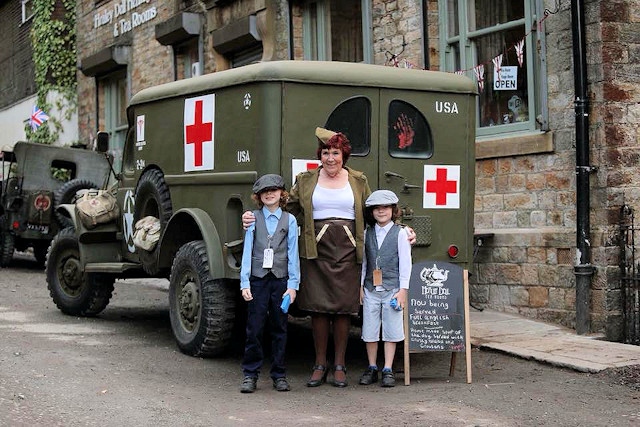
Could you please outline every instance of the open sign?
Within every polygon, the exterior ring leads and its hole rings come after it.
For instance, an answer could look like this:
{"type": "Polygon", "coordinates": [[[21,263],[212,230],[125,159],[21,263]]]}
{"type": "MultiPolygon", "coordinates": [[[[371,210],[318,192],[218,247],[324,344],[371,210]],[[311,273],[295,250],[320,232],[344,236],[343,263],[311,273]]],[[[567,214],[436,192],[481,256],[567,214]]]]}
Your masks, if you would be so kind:
{"type": "Polygon", "coordinates": [[[501,67],[499,75],[494,67],[494,75],[493,86],[494,90],[517,90],[517,81],[518,67],[514,66],[505,66],[501,67]]]}

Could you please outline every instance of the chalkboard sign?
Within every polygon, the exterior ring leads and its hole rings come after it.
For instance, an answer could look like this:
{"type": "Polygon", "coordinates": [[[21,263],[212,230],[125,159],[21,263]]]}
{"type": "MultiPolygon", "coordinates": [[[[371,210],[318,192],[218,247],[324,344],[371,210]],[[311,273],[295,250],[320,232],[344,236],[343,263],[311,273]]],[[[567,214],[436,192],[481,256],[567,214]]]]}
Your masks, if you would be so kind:
{"type": "Polygon", "coordinates": [[[460,267],[454,264],[443,262],[427,261],[413,264],[407,303],[408,309],[408,331],[407,335],[410,352],[432,351],[440,351],[461,352],[465,351],[465,319],[464,270],[460,267]]]}

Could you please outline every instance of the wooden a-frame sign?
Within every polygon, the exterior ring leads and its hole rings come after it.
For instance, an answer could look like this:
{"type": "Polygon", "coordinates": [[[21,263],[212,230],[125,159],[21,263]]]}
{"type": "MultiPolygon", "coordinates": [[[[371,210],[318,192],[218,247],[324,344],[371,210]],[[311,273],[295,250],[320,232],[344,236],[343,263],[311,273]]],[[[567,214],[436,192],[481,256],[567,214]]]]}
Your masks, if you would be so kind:
{"type": "Polygon", "coordinates": [[[413,265],[406,307],[403,311],[405,336],[404,345],[404,371],[405,385],[410,385],[410,354],[433,351],[444,352],[451,352],[450,376],[454,375],[457,352],[465,351],[467,384],[472,382],[469,310],[469,296],[468,271],[454,264],[436,261],[425,261],[413,265]]]}

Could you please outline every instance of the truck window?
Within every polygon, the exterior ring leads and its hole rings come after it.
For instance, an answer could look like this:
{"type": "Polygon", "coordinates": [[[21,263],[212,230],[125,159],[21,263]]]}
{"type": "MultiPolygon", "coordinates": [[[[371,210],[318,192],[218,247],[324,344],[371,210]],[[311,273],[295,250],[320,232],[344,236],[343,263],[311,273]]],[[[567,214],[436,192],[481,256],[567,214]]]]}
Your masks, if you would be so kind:
{"type": "Polygon", "coordinates": [[[403,101],[394,100],[390,102],[388,113],[388,138],[389,156],[399,158],[418,158],[423,159],[430,158],[433,154],[433,142],[431,130],[428,122],[421,112],[410,104],[403,101]]]}
{"type": "Polygon", "coordinates": [[[66,182],[70,180],[75,178],[76,174],[76,167],[75,163],[61,160],[53,160],[51,164],[50,170],[52,178],[59,181],[66,182]]]}
{"type": "Polygon", "coordinates": [[[369,99],[363,96],[358,96],[346,100],[339,104],[331,113],[324,127],[332,130],[341,132],[345,134],[351,142],[352,150],[351,155],[358,156],[365,156],[369,153],[371,143],[370,134],[371,112],[371,103],[369,99]]]}

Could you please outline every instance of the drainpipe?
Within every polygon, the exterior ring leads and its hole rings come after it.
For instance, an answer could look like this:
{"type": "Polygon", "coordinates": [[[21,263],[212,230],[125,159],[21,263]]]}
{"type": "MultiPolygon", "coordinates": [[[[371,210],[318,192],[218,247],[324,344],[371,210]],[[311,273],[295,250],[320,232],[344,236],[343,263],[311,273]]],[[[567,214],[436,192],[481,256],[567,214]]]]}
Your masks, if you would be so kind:
{"type": "Polygon", "coordinates": [[[576,263],[574,270],[576,278],[576,332],[580,335],[590,333],[590,294],[591,280],[595,270],[591,264],[590,219],[590,187],[589,176],[592,171],[590,164],[589,135],[589,102],[587,94],[587,80],[584,0],[571,0],[575,100],[576,166],[576,210],[577,214],[576,245],[576,263]]]}

